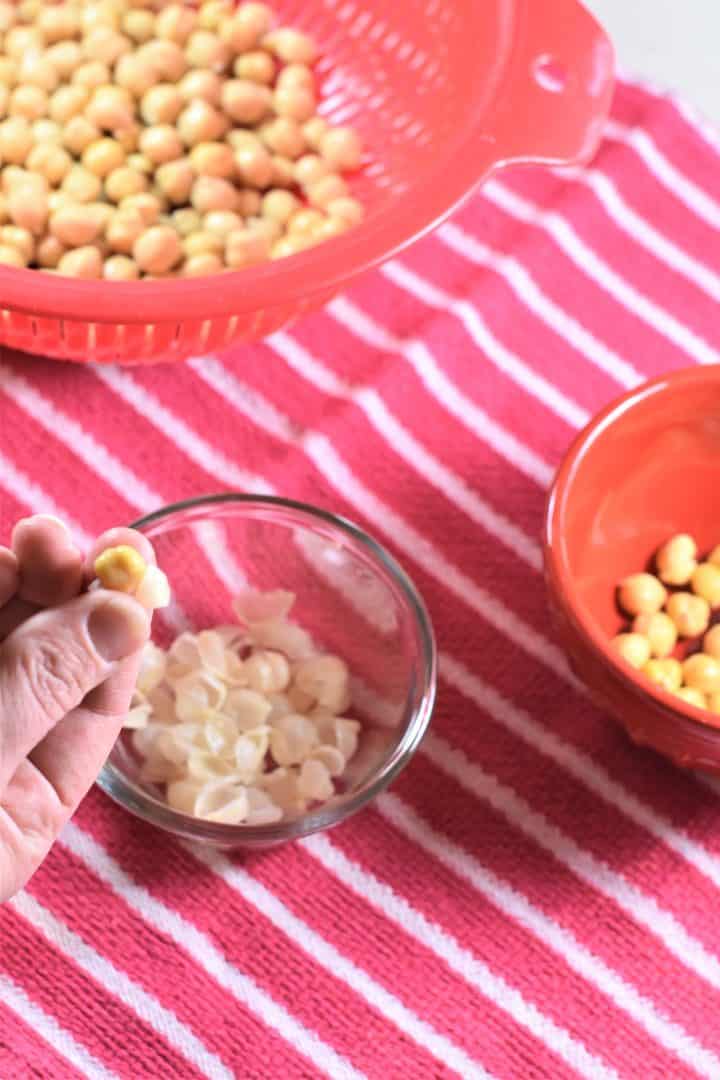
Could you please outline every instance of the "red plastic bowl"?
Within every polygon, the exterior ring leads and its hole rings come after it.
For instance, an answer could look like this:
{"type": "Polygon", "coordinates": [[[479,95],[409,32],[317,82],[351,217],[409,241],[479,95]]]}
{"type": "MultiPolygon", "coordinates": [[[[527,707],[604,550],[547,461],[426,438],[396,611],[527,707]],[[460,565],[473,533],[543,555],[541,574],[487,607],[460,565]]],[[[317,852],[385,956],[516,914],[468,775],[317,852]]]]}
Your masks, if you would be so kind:
{"type": "Polygon", "coordinates": [[[128,283],[89,282],[0,267],[0,344],[67,360],[135,363],[183,358],[196,352],[223,348],[234,341],[258,339],[330,299],[357,274],[391,256],[444,218],[492,168],[513,161],[562,163],[581,161],[591,155],[600,136],[612,92],[613,50],[593,18],[574,0],[483,0],[429,0],[391,4],[384,0],[280,0],[272,6],[290,24],[311,31],[324,53],[318,67],[325,115],[339,122],[348,121],[361,133],[368,151],[368,164],[354,185],[368,211],[365,223],[352,232],[309,251],[253,269],[202,279],[128,283]]]}
{"type": "Polygon", "coordinates": [[[621,722],[635,742],[653,747],[681,765],[720,772],[720,729],[709,724],[720,720],[668,694],[625,665],[610,648],[609,641],[623,625],[615,605],[615,588],[622,577],[645,568],[654,551],[672,535],[686,531],[695,537],[702,553],[711,550],[720,540],[720,366],[681,370],[652,381],[607,407],[576,439],[560,468],[548,501],[545,525],[545,565],[551,605],[560,636],[575,671],[597,701],[621,722]]]}

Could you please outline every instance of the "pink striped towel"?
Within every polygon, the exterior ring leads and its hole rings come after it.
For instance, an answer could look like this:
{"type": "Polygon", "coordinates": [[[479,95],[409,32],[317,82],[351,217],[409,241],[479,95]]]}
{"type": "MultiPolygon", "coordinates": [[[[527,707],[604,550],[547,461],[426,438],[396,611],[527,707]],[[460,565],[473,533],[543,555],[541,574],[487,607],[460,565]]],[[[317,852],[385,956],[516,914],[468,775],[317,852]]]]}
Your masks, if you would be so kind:
{"type": "Polygon", "coordinates": [[[431,733],[391,793],[342,828],[249,860],[190,851],[126,815],[94,790],[29,888],[0,912],[0,1078],[94,1077],[293,1080],[308,1077],[415,1080],[419,1078],[720,1077],[720,803],[717,790],[634,747],[575,690],[548,629],[538,537],[546,488],[569,440],[590,415],[625,388],[670,367],[720,361],[720,171],[717,144],[676,102],[629,83],[620,86],[606,140],[592,168],[568,177],[549,170],[515,170],[492,180],[453,220],[314,317],[256,347],[167,369],[82,369],[5,354],[0,363],[0,506],[3,532],[30,510],[50,510],[70,519],[82,539],[164,502],[200,493],[263,484],[353,517],[390,547],[420,585],[435,622],[441,651],[439,699],[431,733]]]}

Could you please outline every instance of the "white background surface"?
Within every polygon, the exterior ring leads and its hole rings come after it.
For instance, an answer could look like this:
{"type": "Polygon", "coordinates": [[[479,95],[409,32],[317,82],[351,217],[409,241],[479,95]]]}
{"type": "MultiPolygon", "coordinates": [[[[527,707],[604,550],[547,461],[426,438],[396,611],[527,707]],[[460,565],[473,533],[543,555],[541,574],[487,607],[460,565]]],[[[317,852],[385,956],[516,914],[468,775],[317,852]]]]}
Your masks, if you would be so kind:
{"type": "Polygon", "coordinates": [[[677,91],[694,104],[720,129],[720,0],[584,0],[587,7],[594,13],[614,42],[619,64],[629,75],[644,76],[659,84],[677,91]]]}

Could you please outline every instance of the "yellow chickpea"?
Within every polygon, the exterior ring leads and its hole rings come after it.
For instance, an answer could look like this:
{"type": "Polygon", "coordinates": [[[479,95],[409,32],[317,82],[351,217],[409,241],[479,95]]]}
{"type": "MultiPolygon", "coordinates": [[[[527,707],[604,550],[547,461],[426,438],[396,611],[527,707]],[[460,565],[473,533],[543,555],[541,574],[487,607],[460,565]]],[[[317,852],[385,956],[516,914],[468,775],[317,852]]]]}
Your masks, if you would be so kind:
{"type": "Polygon", "coordinates": [[[109,27],[100,26],[91,31],[83,39],[82,48],[86,58],[98,60],[111,67],[125,54],[129,53],[133,46],[131,40],[124,35],[109,27]]]}
{"type": "Polygon", "coordinates": [[[63,131],[59,124],[46,118],[41,118],[32,123],[32,132],[34,143],[53,143],[59,146],[62,140],[63,131]]]}
{"type": "Polygon", "coordinates": [[[102,257],[98,249],[94,246],[81,246],[65,253],[61,258],[57,267],[58,272],[64,275],[87,279],[95,279],[101,277],[102,271],[102,257]]]}
{"type": "Polygon", "coordinates": [[[225,269],[225,265],[222,259],[216,254],[206,252],[191,257],[184,262],[181,269],[182,276],[188,277],[201,276],[223,272],[225,269]]]}
{"type": "Polygon", "coordinates": [[[47,269],[56,269],[66,250],[65,246],[55,237],[51,235],[45,235],[38,243],[36,247],[35,260],[40,267],[47,269]]]}
{"type": "Polygon", "coordinates": [[[196,179],[193,185],[191,195],[191,203],[196,210],[202,214],[215,210],[235,210],[238,204],[238,192],[232,183],[219,177],[207,176],[201,176],[196,179]]]}
{"type": "MultiPolygon", "coordinates": [[[[287,223],[288,235],[301,234],[313,234],[325,219],[323,214],[319,211],[315,209],[302,207],[294,213],[287,223]]],[[[633,624],[633,631],[641,633],[646,632],[633,624]]],[[[668,619],[674,634],[675,630],[674,624],[668,619]]],[[[644,618],[642,615],[637,618],[644,618]]]]}
{"type": "Polygon", "coordinates": [[[123,255],[113,255],[104,260],[102,276],[105,280],[125,281],[138,279],[140,275],[139,269],[133,259],[123,255]]]}
{"type": "Polygon", "coordinates": [[[112,217],[105,230],[105,238],[111,251],[127,255],[131,253],[137,240],[141,237],[147,228],[147,224],[140,212],[134,208],[120,208],[112,217]]]}
{"type": "Polygon", "coordinates": [[[163,273],[172,269],[182,256],[182,248],[176,232],[169,226],[160,226],[152,226],[138,238],[133,247],[133,256],[139,268],[148,273],[163,273]]]}
{"type": "Polygon", "coordinates": [[[3,191],[7,193],[18,185],[32,183],[38,179],[26,169],[16,165],[8,165],[1,171],[1,181],[3,191]]]}
{"type": "Polygon", "coordinates": [[[177,87],[178,91],[184,102],[189,103],[196,101],[204,101],[213,106],[219,106],[221,97],[222,81],[216,72],[200,70],[191,70],[182,78],[177,87]]]}
{"type": "Polygon", "coordinates": [[[154,164],[144,155],[140,153],[130,153],[127,158],[127,165],[131,168],[149,177],[154,174],[154,164]]]}
{"type": "Polygon", "coordinates": [[[100,130],[83,116],[74,116],[65,123],[62,138],[63,146],[70,152],[79,157],[91,145],[100,139],[101,135],[100,130]]]}
{"type": "Polygon", "coordinates": [[[31,128],[27,120],[23,117],[13,117],[0,122],[0,159],[5,165],[9,164],[22,165],[25,161],[33,145],[33,137],[31,128]]]}
{"type": "Polygon", "coordinates": [[[309,246],[314,242],[312,238],[306,234],[296,234],[292,236],[287,235],[283,237],[275,243],[271,251],[271,259],[275,260],[297,254],[309,246]]]}
{"type": "Polygon", "coordinates": [[[109,67],[104,63],[98,60],[89,60],[78,67],[71,76],[71,84],[84,86],[91,90],[101,86],[109,85],[112,81],[112,77],[109,67]]]}
{"type": "Polygon", "coordinates": [[[124,164],[126,154],[123,149],[115,139],[106,137],[98,140],[87,147],[82,154],[82,162],[83,166],[103,179],[109,175],[113,170],[124,164]]]}
{"type": "Polygon", "coordinates": [[[100,217],[91,205],[69,205],[56,211],[50,218],[49,232],[57,239],[69,248],[75,248],[89,245],[98,238],[103,228],[103,223],[100,217]]]}
{"type": "Polygon", "coordinates": [[[165,198],[173,205],[181,205],[188,201],[197,175],[191,163],[186,157],[161,165],[155,175],[157,186],[165,198]]]}
{"type": "Polygon", "coordinates": [[[272,156],[273,170],[272,187],[292,188],[295,186],[294,169],[294,162],[290,159],[276,154],[272,156]]]}
{"type": "Polygon", "coordinates": [[[261,211],[264,216],[283,224],[287,223],[300,207],[300,201],[291,193],[281,189],[271,189],[262,197],[261,211]]]}
{"type": "Polygon", "coordinates": [[[48,205],[50,214],[54,213],[58,210],[73,204],[73,200],[61,189],[57,189],[50,192],[48,196],[48,205]]]}
{"type": "Polygon", "coordinates": [[[17,6],[15,3],[3,2],[0,5],[0,33],[4,34],[16,24],[18,13],[17,6]]]}
{"type": "Polygon", "coordinates": [[[28,24],[35,22],[40,9],[41,0],[19,0],[17,12],[18,17],[18,21],[28,24]]]}
{"type": "Polygon", "coordinates": [[[0,265],[21,268],[26,268],[28,264],[28,260],[17,247],[10,246],[0,242],[0,265]]]}
{"type": "Polygon", "coordinates": [[[45,55],[56,71],[61,80],[69,80],[75,69],[82,63],[83,57],[81,46],[75,41],[63,40],[53,45],[47,50],[45,55]]]}
{"type": "Polygon", "coordinates": [[[190,208],[183,208],[173,212],[171,219],[171,223],[181,237],[185,237],[200,230],[202,225],[202,219],[198,212],[190,208]]]}
{"type": "Polygon", "coordinates": [[[127,166],[122,166],[112,171],[106,178],[104,186],[105,194],[111,202],[119,203],[125,197],[147,190],[149,183],[147,176],[127,166]]]}
{"type": "Polygon", "coordinates": [[[26,264],[30,262],[33,258],[35,249],[35,241],[31,233],[24,228],[8,225],[0,228],[0,242],[4,245],[15,249],[22,254],[26,264]]]}
{"type": "Polygon", "coordinates": [[[659,611],[663,606],[667,598],[667,592],[655,576],[647,573],[637,573],[625,578],[620,584],[618,592],[619,603],[623,610],[632,615],[645,614],[652,614],[659,611]]]}
{"type": "Polygon", "coordinates": [[[4,41],[4,51],[7,56],[21,63],[23,58],[30,55],[36,56],[42,53],[44,46],[44,42],[41,34],[37,29],[24,26],[15,25],[6,33],[4,41]]]}
{"type": "Polygon", "coordinates": [[[197,14],[195,10],[183,4],[173,3],[161,10],[157,16],[155,26],[155,32],[157,37],[170,40],[180,45],[184,45],[197,25],[197,14]]]}
{"type": "Polygon", "coordinates": [[[43,176],[51,186],[56,186],[62,182],[73,167],[73,161],[69,154],[62,148],[53,142],[46,142],[33,147],[28,156],[26,163],[29,169],[43,176]]]}
{"type": "Polygon", "coordinates": [[[151,40],[155,35],[155,26],[156,18],[153,12],[141,9],[133,9],[124,14],[121,27],[124,34],[138,44],[143,44],[151,40]]]}
{"type": "Polygon", "coordinates": [[[140,112],[143,120],[149,125],[172,124],[176,121],[184,106],[184,102],[178,88],[168,83],[164,83],[153,86],[144,93],[140,105],[140,112]]]}
{"type": "MultiPolygon", "coordinates": [[[[325,209],[332,203],[347,196],[348,188],[344,180],[337,174],[331,173],[307,187],[307,198],[311,205],[325,209]]],[[[660,582],[654,579],[661,588],[660,582]]]]}
{"type": "Polygon", "coordinates": [[[685,592],[679,592],[670,596],[666,604],[666,610],[675,623],[680,637],[695,637],[704,633],[708,626],[710,617],[710,608],[706,600],[701,597],[685,592]]]}
{"type": "Polygon", "coordinates": [[[11,92],[8,105],[8,113],[12,116],[21,116],[31,121],[44,117],[48,109],[48,96],[45,90],[35,85],[19,85],[11,92]]]}
{"type": "Polygon", "coordinates": [[[225,261],[227,266],[233,269],[238,269],[265,261],[270,257],[271,241],[260,233],[246,228],[240,228],[232,231],[227,237],[225,248],[225,261]]]}
{"type": "Polygon", "coordinates": [[[83,5],[81,9],[81,28],[83,32],[87,33],[99,26],[105,26],[115,29],[119,29],[122,11],[120,5],[113,3],[108,0],[98,0],[94,3],[83,5]]]}
{"type": "Polygon", "coordinates": [[[243,217],[247,218],[256,216],[261,213],[262,198],[259,192],[249,188],[239,190],[238,198],[237,212],[243,217]]]}
{"type": "Polygon", "coordinates": [[[673,651],[677,641],[677,628],[671,617],[664,612],[657,612],[650,614],[640,614],[635,617],[632,624],[633,632],[642,634],[647,637],[650,642],[652,657],[665,658],[673,651]]]}
{"type": "Polygon", "coordinates": [[[227,43],[211,31],[203,29],[197,29],[190,34],[185,47],[185,57],[190,67],[211,70],[217,72],[223,72],[231,60],[231,51],[227,43]]]}
{"type": "Polygon", "coordinates": [[[694,540],[688,534],[678,534],[661,546],[656,555],[655,560],[659,578],[668,585],[681,586],[688,583],[696,566],[697,546],[694,540]]]}
{"type": "Polygon", "coordinates": [[[325,160],[314,154],[305,154],[296,161],[294,167],[294,178],[301,187],[306,188],[316,183],[331,173],[331,169],[325,160]]]}
{"type": "Polygon", "coordinates": [[[302,132],[308,146],[315,151],[319,151],[324,136],[329,129],[329,124],[325,119],[319,116],[315,116],[302,125],[302,132]]]}
{"type": "Polygon", "coordinates": [[[73,117],[77,116],[83,112],[89,99],[90,90],[86,87],[79,85],[62,86],[51,96],[48,106],[49,115],[54,121],[60,124],[65,124],[73,117]]]}
{"type": "Polygon", "coordinates": [[[720,660],[720,624],[717,624],[708,630],[703,639],[703,652],[708,655],[720,660]]]}
{"type": "Polygon", "coordinates": [[[230,233],[235,230],[243,227],[243,220],[237,213],[227,210],[217,210],[206,213],[202,219],[202,229],[209,232],[217,234],[224,238],[230,233]]]}
{"type": "Polygon", "coordinates": [[[691,579],[691,586],[696,595],[701,596],[706,599],[712,608],[720,607],[720,567],[707,562],[699,564],[693,572],[691,579]]]}
{"type": "Polygon", "coordinates": [[[650,659],[650,644],[644,636],[633,633],[621,633],[611,640],[611,644],[614,650],[628,663],[635,668],[640,669],[644,668],[650,659]]]}
{"type": "Polygon", "coordinates": [[[669,692],[673,692],[681,688],[683,670],[680,662],[672,657],[664,659],[651,659],[642,669],[645,675],[652,681],[656,683],[669,692]]]}
{"type": "Polygon", "coordinates": [[[350,197],[341,197],[331,201],[326,205],[325,209],[328,215],[341,220],[349,227],[353,227],[361,223],[364,217],[364,206],[357,200],[350,197]]]}
{"type": "Polygon", "coordinates": [[[307,120],[315,113],[316,105],[316,100],[312,91],[301,87],[276,88],[273,97],[273,106],[277,116],[287,116],[301,123],[307,120]]]}
{"type": "Polygon", "coordinates": [[[686,687],[682,687],[675,691],[675,696],[687,704],[689,704],[701,709],[707,709],[707,701],[705,696],[701,691],[696,688],[686,687]]]}
{"type": "Polygon", "coordinates": [[[177,125],[177,130],[184,143],[191,147],[202,142],[215,141],[223,136],[227,127],[227,120],[222,114],[207,102],[201,99],[188,104],[178,118],[177,125]]]}
{"type": "Polygon", "coordinates": [[[201,229],[191,233],[183,238],[182,243],[183,252],[187,260],[202,254],[213,254],[221,256],[225,248],[225,241],[221,236],[201,229]]]}
{"type": "Polygon", "coordinates": [[[699,690],[706,694],[720,692],[720,660],[702,653],[696,653],[685,660],[683,664],[683,679],[686,686],[699,690]]]}
{"type": "Polygon", "coordinates": [[[189,155],[190,161],[197,174],[220,177],[226,179],[232,178],[236,172],[236,164],[232,149],[226,143],[218,142],[203,142],[195,145],[189,155]]]}
{"type": "Polygon", "coordinates": [[[295,121],[288,117],[277,117],[276,119],[264,124],[260,130],[262,141],[275,153],[280,154],[293,160],[297,159],[305,152],[307,145],[305,137],[299,124],[295,121]]]}
{"type": "Polygon", "coordinates": [[[287,64],[280,70],[276,83],[276,89],[281,90],[285,90],[299,88],[310,91],[314,94],[315,88],[315,77],[311,69],[307,65],[301,64],[287,64]]]}
{"type": "Polygon", "coordinates": [[[43,38],[44,42],[49,45],[77,37],[80,33],[81,25],[79,13],[71,6],[67,4],[41,6],[37,16],[36,25],[43,38]]]}
{"type": "Polygon", "coordinates": [[[150,160],[157,165],[176,160],[183,156],[184,146],[180,136],[173,126],[166,124],[159,124],[147,128],[142,132],[139,143],[140,151],[150,160]]]}
{"type": "Polygon", "coordinates": [[[85,111],[85,115],[89,121],[99,127],[115,132],[130,128],[134,125],[134,105],[129,91],[119,86],[105,86],[96,88],[85,111]]]}
{"type": "Polygon", "coordinates": [[[7,195],[6,205],[9,216],[15,225],[26,230],[36,236],[40,235],[44,232],[49,212],[47,194],[41,191],[35,186],[19,185],[7,195]]]}
{"type": "Polygon", "coordinates": [[[75,165],[68,172],[62,182],[62,189],[74,203],[88,203],[98,199],[102,191],[102,182],[96,174],[81,166],[75,165]]]}
{"type": "Polygon", "coordinates": [[[239,79],[247,80],[269,86],[274,82],[277,66],[275,61],[268,53],[260,50],[256,50],[243,53],[236,58],[233,67],[233,74],[239,79]]]}
{"type": "Polygon", "coordinates": [[[0,56],[0,82],[4,86],[9,89],[16,85],[18,67],[16,62],[9,57],[4,56],[0,56]]]}
{"type": "Polygon", "coordinates": [[[162,211],[162,206],[161,202],[156,195],[149,192],[130,196],[122,200],[119,207],[120,210],[124,210],[129,209],[137,211],[140,215],[145,225],[151,225],[156,223],[162,211]]]}
{"type": "Polygon", "coordinates": [[[243,4],[229,17],[222,20],[219,30],[221,36],[235,53],[245,53],[249,50],[254,48],[268,31],[271,18],[267,10],[263,5],[249,4],[243,4]]]}
{"type": "Polygon", "coordinates": [[[187,70],[188,63],[181,47],[172,41],[155,39],[141,46],[136,55],[146,61],[156,70],[159,81],[174,83],[178,82],[187,70]]]}
{"type": "Polygon", "coordinates": [[[262,40],[263,47],[287,63],[312,64],[317,57],[317,49],[311,38],[301,32],[288,28],[280,28],[267,34],[262,40]]]}
{"type": "Polygon", "coordinates": [[[257,124],[268,115],[272,107],[273,101],[272,92],[266,87],[248,80],[236,79],[227,79],[222,87],[221,96],[222,107],[229,117],[237,123],[246,124],[257,124]]]}
{"type": "Polygon", "coordinates": [[[272,156],[268,152],[258,140],[257,146],[242,147],[235,152],[234,160],[240,179],[246,184],[259,188],[266,188],[273,182],[275,170],[272,156]]]}
{"type": "Polygon", "coordinates": [[[199,8],[197,23],[198,27],[209,30],[217,30],[223,20],[231,15],[233,11],[233,4],[228,0],[208,0],[199,8]]]}

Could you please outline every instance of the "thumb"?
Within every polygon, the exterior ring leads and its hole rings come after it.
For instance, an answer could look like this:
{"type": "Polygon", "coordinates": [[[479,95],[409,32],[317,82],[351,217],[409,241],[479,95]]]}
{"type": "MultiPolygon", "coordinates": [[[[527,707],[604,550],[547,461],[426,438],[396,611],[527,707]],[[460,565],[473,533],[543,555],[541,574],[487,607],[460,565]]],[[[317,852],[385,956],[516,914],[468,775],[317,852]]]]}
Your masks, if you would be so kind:
{"type": "Polygon", "coordinates": [[[137,601],[125,595],[98,590],[79,597],[59,607],[36,613],[9,635],[0,647],[0,791],[23,759],[67,713],[79,705],[87,694],[111,675],[117,662],[135,653],[146,642],[149,631],[149,616],[137,601]]]}

